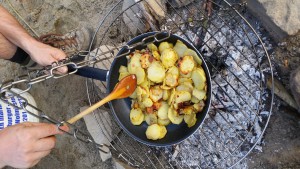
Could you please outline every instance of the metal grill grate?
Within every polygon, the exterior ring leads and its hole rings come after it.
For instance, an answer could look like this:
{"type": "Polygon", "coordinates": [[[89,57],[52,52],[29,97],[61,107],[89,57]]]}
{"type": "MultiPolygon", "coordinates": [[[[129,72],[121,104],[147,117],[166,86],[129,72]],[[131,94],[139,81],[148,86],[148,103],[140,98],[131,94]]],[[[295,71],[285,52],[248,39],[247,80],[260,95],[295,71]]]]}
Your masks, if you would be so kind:
{"type": "MultiPolygon", "coordinates": [[[[111,117],[104,116],[100,113],[94,115],[107,139],[112,140],[113,154],[117,157],[134,167],[141,168],[208,168],[215,167],[226,168],[235,166],[250,153],[260,141],[269,120],[272,108],[273,94],[266,91],[264,73],[273,74],[265,43],[260,39],[259,25],[255,24],[255,30],[239,12],[239,8],[244,9],[240,4],[231,5],[226,1],[207,1],[197,0],[186,6],[175,8],[174,3],[179,1],[166,1],[165,19],[157,19],[153,22],[145,17],[144,8],[149,1],[139,1],[127,4],[126,9],[122,0],[120,0],[107,14],[99,24],[94,38],[97,42],[98,49],[91,51],[90,57],[100,57],[99,54],[123,45],[136,35],[151,31],[169,30],[173,33],[179,35],[193,43],[196,48],[202,53],[210,69],[212,76],[212,89],[213,93],[211,109],[201,128],[192,136],[180,144],[162,148],[149,147],[135,141],[120,129],[111,117]],[[204,3],[213,3],[213,8],[209,17],[207,14],[208,8],[203,8],[204,3]],[[111,121],[115,127],[113,132],[105,132],[109,129],[103,124],[111,121]]],[[[106,95],[106,83],[87,79],[87,87],[90,103],[94,103],[106,95]]],[[[104,61],[93,66],[108,70],[116,51],[111,51],[111,53],[104,56],[104,61]]],[[[109,111],[108,107],[104,107],[99,111],[109,111]]],[[[153,0],[159,5],[163,1],[153,0]]]]}

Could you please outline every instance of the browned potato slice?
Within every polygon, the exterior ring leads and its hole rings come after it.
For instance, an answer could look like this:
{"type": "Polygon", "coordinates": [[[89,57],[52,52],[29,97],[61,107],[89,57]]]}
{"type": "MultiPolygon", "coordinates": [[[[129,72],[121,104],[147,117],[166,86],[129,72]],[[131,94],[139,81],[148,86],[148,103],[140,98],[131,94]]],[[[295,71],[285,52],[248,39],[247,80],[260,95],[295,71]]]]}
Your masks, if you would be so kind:
{"type": "Polygon", "coordinates": [[[194,107],[192,106],[188,106],[182,109],[180,109],[180,114],[188,115],[189,114],[196,113],[194,111],[194,107]]]}
{"type": "Polygon", "coordinates": [[[150,54],[144,54],[142,55],[141,55],[140,59],[141,67],[145,69],[147,69],[151,63],[150,64],[149,58],[151,57],[150,54]]]}
{"type": "Polygon", "coordinates": [[[165,70],[164,68],[159,62],[155,61],[156,62],[152,62],[147,70],[148,70],[147,73],[148,71],[147,77],[152,81],[156,83],[160,83],[163,82],[163,81],[165,77],[165,70]]]}
{"type": "Polygon", "coordinates": [[[187,49],[184,53],[183,55],[186,56],[188,55],[193,57],[194,60],[200,65],[202,65],[202,60],[200,59],[195,51],[190,49],[187,49]]]}
{"type": "Polygon", "coordinates": [[[146,112],[145,116],[145,120],[148,125],[157,124],[157,117],[155,113],[151,114],[147,114],[146,112]]]}
{"type": "Polygon", "coordinates": [[[176,111],[177,110],[174,110],[171,106],[168,111],[168,117],[170,121],[174,124],[180,124],[183,120],[183,115],[179,115],[176,111]]]}
{"type": "Polygon", "coordinates": [[[161,57],[161,59],[160,57],[162,63],[164,67],[168,69],[169,68],[176,65],[174,64],[176,63],[178,59],[178,55],[177,54],[172,48],[167,48],[169,49],[166,49],[162,52],[161,57]]]}
{"type": "Polygon", "coordinates": [[[165,84],[171,87],[174,87],[178,85],[179,71],[177,67],[174,66],[169,69],[168,70],[166,74],[165,84]]]}
{"type": "Polygon", "coordinates": [[[197,120],[196,115],[197,114],[194,113],[190,114],[184,115],[184,120],[187,124],[189,128],[190,127],[194,126],[197,120]]]}
{"type": "Polygon", "coordinates": [[[162,99],[163,95],[163,90],[158,86],[154,86],[150,88],[150,98],[151,98],[153,102],[157,102],[158,100],[162,99]]]}
{"type": "Polygon", "coordinates": [[[144,118],[144,114],[142,113],[141,109],[137,108],[138,109],[131,109],[130,114],[130,119],[132,124],[135,125],[139,125],[143,122],[144,118]]]}
{"type": "MultiPolygon", "coordinates": [[[[180,70],[180,77],[185,78],[191,78],[191,76],[192,72],[190,72],[186,74],[183,74],[180,70]]],[[[195,66],[194,69],[196,68],[195,66]]]]}
{"type": "Polygon", "coordinates": [[[181,73],[186,75],[190,73],[194,68],[195,64],[194,60],[192,56],[185,56],[183,57],[178,61],[179,69],[181,73]]]}

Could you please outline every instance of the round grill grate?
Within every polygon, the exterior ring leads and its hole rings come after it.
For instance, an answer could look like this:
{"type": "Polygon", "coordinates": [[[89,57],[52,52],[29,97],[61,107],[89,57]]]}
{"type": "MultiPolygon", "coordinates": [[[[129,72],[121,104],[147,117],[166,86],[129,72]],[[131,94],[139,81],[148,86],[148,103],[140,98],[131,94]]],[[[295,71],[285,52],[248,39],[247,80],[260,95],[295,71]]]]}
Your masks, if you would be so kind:
{"type": "MultiPolygon", "coordinates": [[[[90,52],[90,57],[103,57],[103,62],[97,63],[94,67],[108,69],[117,51],[111,50],[125,45],[127,41],[140,34],[151,31],[160,31],[167,30],[184,38],[193,43],[194,45],[204,57],[210,69],[212,77],[212,88],[213,94],[212,98],[211,109],[200,129],[192,136],[180,144],[162,148],[150,147],[135,141],[118,128],[111,116],[105,116],[101,114],[94,114],[100,127],[111,142],[113,155],[123,160],[133,167],[140,168],[229,168],[235,166],[255,148],[260,150],[261,139],[270,118],[273,100],[273,93],[269,93],[266,89],[265,82],[266,73],[270,75],[271,82],[273,82],[273,75],[269,57],[267,51],[270,47],[268,43],[261,40],[261,29],[257,22],[253,26],[239,13],[246,9],[239,2],[233,5],[226,1],[184,0],[172,0],[163,1],[159,0],[127,1],[120,0],[99,23],[94,38],[98,48],[90,52]],[[103,124],[108,122],[117,127],[111,132],[107,132],[109,129],[103,124]],[[101,56],[102,52],[112,51],[101,56]]],[[[106,95],[106,83],[87,79],[87,88],[90,104],[94,103],[106,95]]],[[[104,107],[100,109],[109,110],[104,107]]]]}

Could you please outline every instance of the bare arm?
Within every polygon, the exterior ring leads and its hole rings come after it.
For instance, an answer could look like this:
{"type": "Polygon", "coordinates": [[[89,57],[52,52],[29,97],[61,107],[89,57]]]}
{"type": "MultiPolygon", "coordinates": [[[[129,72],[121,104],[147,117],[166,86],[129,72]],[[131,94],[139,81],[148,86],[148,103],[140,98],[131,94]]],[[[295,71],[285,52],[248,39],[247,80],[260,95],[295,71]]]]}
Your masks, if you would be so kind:
{"type": "Polygon", "coordinates": [[[1,6],[0,7],[0,25],[1,23],[0,29],[0,33],[5,37],[11,42],[17,46],[18,46],[28,53],[30,53],[30,50],[31,46],[38,42],[34,38],[30,36],[27,32],[20,24],[6,9],[1,6]]]}
{"type": "MultiPolygon", "coordinates": [[[[66,55],[62,50],[49,46],[38,41],[34,38],[30,36],[27,32],[20,24],[4,7],[0,6],[0,34],[6,38],[10,43],[21,48],[27,53],[29,54],[32,60],[43,66],[51,65],[54,62],[64,59],[66,55]]],[[[67,67],[62,67],[57,70],[61,73],[66,73],[67,71],[67,67]]]]}

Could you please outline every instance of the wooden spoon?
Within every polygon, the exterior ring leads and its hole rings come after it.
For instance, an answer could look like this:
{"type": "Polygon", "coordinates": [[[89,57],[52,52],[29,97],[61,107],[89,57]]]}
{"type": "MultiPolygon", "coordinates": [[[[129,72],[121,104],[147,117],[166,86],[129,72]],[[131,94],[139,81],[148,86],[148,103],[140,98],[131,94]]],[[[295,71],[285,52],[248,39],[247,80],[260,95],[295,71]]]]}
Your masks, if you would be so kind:
{"type": "Polygon", "coordinates": [[[116,85],[116,86],[112,92],[106,97],[101,100],[85,110],[75,116],[67,121],[68,123],[73,124],[84,116],[90,113],[101,106],[102,105],[112,100],[117,99],[125,98],[129,96],[135,91],[137,84],[137,80],[135,75],[129,75],[125,77],[116,85]]]}

